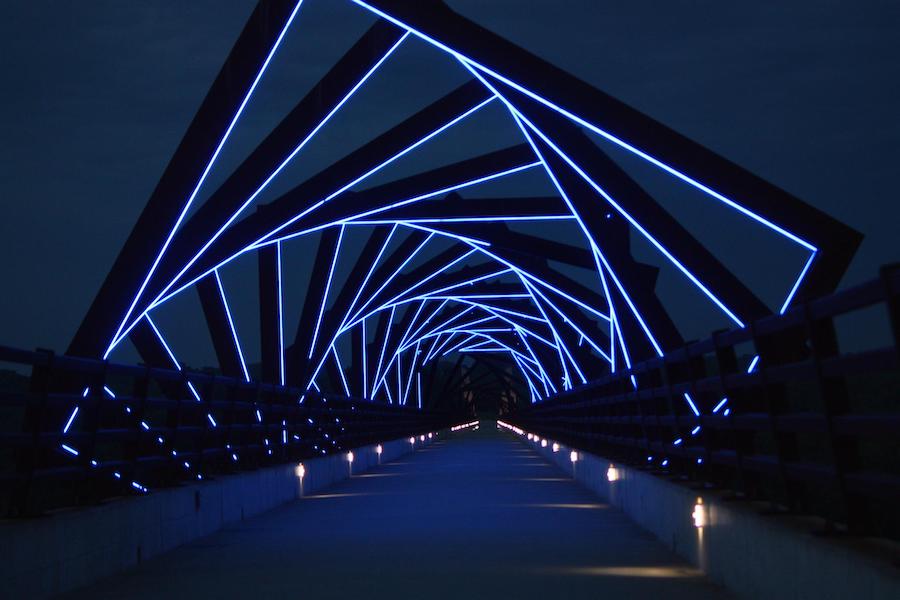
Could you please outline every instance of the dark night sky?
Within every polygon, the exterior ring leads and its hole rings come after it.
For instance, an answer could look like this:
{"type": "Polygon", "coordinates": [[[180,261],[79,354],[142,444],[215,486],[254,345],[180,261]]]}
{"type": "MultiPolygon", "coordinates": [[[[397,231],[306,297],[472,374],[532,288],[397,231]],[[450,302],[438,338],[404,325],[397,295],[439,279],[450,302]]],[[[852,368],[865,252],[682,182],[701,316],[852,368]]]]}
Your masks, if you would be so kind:
{"type": "MultiPolygon", "coordinates": [[[[450,4],[465,15],[675,128],[860,230],[867,237],[844,283],[851,284],[873,277],[879,264],[900,259],[894,232],[900,216],[895,189],[900,158],[900,3],[886,0],[766,0],[755,2],[620,0],[453,0],[450,4]]],[[[0,279],[0,345],[64,349],[254,4],[253,0],[145,0],[137,1],[9,0],[0,4],[0,67],[4,77],[0,105],[0,195],[2,201],[0,279]]],[[[308,45],[285,53],[279,85],[263,91],[252,122],[261,129],[278,117],[279,108],[294,102],[365,27],[369,18],[343,0],[308,0],[295,34],[308,36],[308,45]],[[276,92],[293,87],[299,90],[293,98],[276,92]]],[[[436,74],[428,62],[404,58],[400,74],[425,79],[436,74]]],[[[446,88],[423,86],[422,104],[450,89],[446,88]]],[[[389,115],[404,107],[390,105],[367,109],[389,115]]],[[[361,111],[355,117],[363,125],[374,112],[361,111]]],[[[329,151],[339,153],[341,135],[329,151]]],[[[317,156],[327,162],[327,146],[317,156]]]]}

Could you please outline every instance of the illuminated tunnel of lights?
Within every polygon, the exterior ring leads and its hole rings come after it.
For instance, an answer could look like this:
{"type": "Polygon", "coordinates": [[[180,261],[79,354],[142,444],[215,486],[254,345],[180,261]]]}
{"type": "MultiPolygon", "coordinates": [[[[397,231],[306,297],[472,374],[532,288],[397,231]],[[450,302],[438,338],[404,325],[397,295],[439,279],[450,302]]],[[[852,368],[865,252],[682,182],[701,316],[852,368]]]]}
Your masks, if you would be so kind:
{"type": "MultiPolygon", "coordinates": [[[[760,317],[784,312],[793,302],[833,290],[859,243],[858,234],[807,204],[630,107],[459,16],[439,1],[337,0],[369,14],[375,22],[232,171],[217,182],[211,175],[274,68],[285,40],[302,32],[304,1],[261,0],[255,9],[159,182],[69,348],[69,355],[115,360],[128,340],[148,366],[183,369],[178,349],[158,314],[172,300],[197,293],[221,374],[298,388],[298,404],[317,394],[334,394],[387,405],[471,410],[478,397],[493,395],[504,413],[522,402],[537,403],[685,344],[681,329],[655,288],[661,267],[673,270],[694,292],[695,305],[706,305],[730,327],[740,328],[760,317]],[[430,48],[464,72],[469,80],[299,182],[283,183],[319,137],[405,47],[430,48]],[[765,301],[625,168],[622,155],[696,195],[713,220],[721,208],[796,254],[796,265],[780,284],[778,298],[765,301]],[[519,136],[515,144],[391,179],[392,169],[473,120],[488,115],[505,121],[519,136]],[[236,287],[258,290],[260,361],[252,365],[233,299],[236,287]],[[303,242],[312,254],[312,268],[301,303],[287,302],[285,289],[295,272],[287,266],[286,252],[303,242]],[[500,197],[480,194],[486,186],[539,175],[549,193],[500,197]],[[228,270],[248,257],[256,257],[258,280],[238,283],[228,270]],[[646,265],[631,254],[638,240],[653,252],[662,266],[646,265]],[[288,315],[300,315],[295,332],[285,325],[288,315]]],[[[728,409],[725,397],[707,405],[684,393],[685,406],[696,416],[728,409]]],[[[66,433],[79,416],[77,405],[60,425],[66,433]]],[[[203,403],[202,392],[188,380],[190,396],[203,403]]],[[[743,247],[745,255],[762,255],[766,247],[743,247]]],[[[62,450],[77,456],[79,449],[64,443],[62,450]]],[[[208,427],[217,428],[216,415],[209,411],[208,427]]],[[[259,422],[267,418],[262,406],[254,412],[259,422]]],[[[753,371],[759,356],[743,367],[753,371]]]]}

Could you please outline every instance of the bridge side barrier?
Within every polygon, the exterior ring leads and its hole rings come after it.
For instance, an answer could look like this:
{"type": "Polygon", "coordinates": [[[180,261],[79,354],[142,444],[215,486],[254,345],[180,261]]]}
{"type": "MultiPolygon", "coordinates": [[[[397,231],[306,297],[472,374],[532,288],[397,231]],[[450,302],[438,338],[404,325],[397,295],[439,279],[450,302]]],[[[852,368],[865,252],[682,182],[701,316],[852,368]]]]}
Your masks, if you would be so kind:
{"type": "Polygon", "coordinates": [[[517,409],[503,419],[527,431],[662,477],[722,490],[736,500],[764,501],[772,512],[821,517],[821,532],[900,539],[900,415],[900,267],[884,267],[880,279],[793,307],[782,316],[766,317],[741,329],[720,332],[707,340],[691,343],[660,358],[645,361],[549,399],[517,409]],[[889,339],[888,345],[854,351],[842,350],[856,328],[889,339]]]}
{"type": "Polygon", "coordinates": [[[0,545],[11,550],[0,564],[0,579],[3,583],[3,595],[13,598],[44,598],[83,586],[133,567],[150,558],[281,505],[324,490],[338,482],[409,453],[437,439],[442,432],[434,438],[404,438],[353,448],[353,461],[349,463],[347,452],[333,454],[187,484],[142,495],[114,500],[97,506],[63,510],[35,519],[17,519],[0,522],[0,545]]]}

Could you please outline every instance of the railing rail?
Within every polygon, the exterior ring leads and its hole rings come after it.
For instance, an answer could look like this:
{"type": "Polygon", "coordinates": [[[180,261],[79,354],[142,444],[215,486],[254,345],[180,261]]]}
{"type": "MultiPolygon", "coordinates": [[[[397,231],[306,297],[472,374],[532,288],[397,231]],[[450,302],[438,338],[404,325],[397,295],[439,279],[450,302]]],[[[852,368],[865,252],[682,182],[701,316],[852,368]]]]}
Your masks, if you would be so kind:
{"type": "Polygon", "coordinates": [[[900,497],[900,278],[900,267],[883,267],[880,278],[791,308],[785,315],[762,318],[742,329],[725,331],[563,393],[545,401],[520,408],[503,418],[522,428],[579,448],[700,485],[734,490],[736,497],[769,501],[776,510],[824,517],[829,529],[900,538],[900,519],[895,508],[900,497]],[[888,345],[853,353],[841,352],[836,321],[880,308],[886,309],[883,321],[891,341],[888,345]]]}
{"type": "Polygon", "coordinates": [[[102,499],[211,476],[289,462],[382,441],[426,433],[452,424],[449,414],[317,393],[196,371],[163,369],[57,355],[48,351],[27,351],[0,346],[0,365],[14,365],[31,370],[21,390],[0,391],[0,508],[5,515],[26,516],[57,507],[93,503],[102,499]]]}

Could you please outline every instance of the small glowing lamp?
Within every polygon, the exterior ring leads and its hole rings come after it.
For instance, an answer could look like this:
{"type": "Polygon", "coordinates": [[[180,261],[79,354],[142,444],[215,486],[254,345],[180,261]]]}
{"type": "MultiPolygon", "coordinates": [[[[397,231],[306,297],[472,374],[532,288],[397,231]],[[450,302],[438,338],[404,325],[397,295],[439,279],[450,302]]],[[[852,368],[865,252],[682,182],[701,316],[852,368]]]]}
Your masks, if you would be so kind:
{"type": "Polygon", "coordinates": [[[348,451],[346,456],[349,463],[352,463],[354,459],[354,455],[352,451],[348,451]]]}
{"type": "Polygon", "coordinates": [[[303,464],[299,463],[295,468],[295,476],[302,480],[305,475],[305,468],[303,464]]]}
{"type": "Polygon", "coordinates": [[[420,437],[420,441],[424,442],[426,438],[424,437],[426,436],[422,435],[420,437]]]}
{"type": "Polygon", "coordinates": [[[555,454],[556,453],[558,452],[560,448],[559,444],[554,442],[552,445],[552,450],[555,454]]]}
{"type": "Polygon", "coordinates": [[[541,442],[541,447],[546,448],[548,444],[548,443],[546,439],[542,439],[541,442]]]}
{"type": "Polygon", "coordinates": [[[381,455],[383,451],[383,448],[381,444],[378,444],[375,449],[376,454],[381,455]]]}
{"type": "Polygon", "coordinates": [[[692,513],[691,514],[695,528],[701,528],[707,525],[707,519],[706,508],[701,498],[698,497],[692,513]]]}
{"type": "Polygon", "coordinates": [[[428,433],[428,438],[431,439],[433,438],[433,433],[428,433]]]}
{"type": "Polygon", "coordinates": [[[408,441],[409,441],[410,444],[414,444],[415,442],[415,437],[410,437],[408,441]]]}
{"type": "Polygon", "coordinates": [[[574,450],[570,452],[570,461],[575,464],[578,460],[578,452],[574,450]]]}
{"type": "Polygon", "coordinates": [[[620,475],[619,471],[614,464],[610,464],[607,471],[607,480],[610,482],[614,482],[620,480],[620,475]]]}

